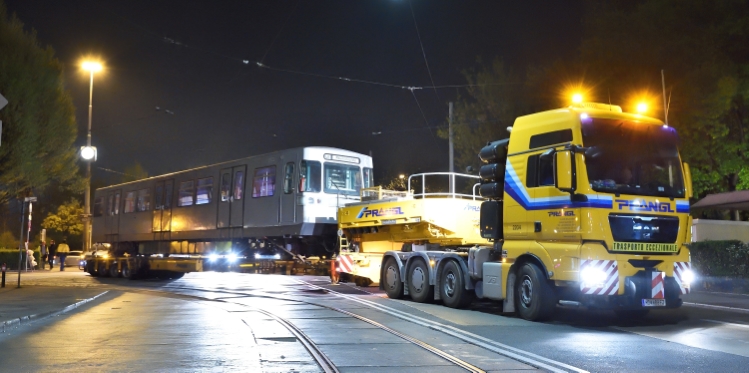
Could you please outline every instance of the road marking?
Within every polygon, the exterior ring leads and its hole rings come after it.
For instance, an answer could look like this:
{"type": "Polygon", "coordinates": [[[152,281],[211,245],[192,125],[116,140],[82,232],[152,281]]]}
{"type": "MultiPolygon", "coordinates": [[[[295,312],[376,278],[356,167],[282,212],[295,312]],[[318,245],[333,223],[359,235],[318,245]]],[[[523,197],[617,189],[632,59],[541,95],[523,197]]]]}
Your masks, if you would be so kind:
{"type": "Polygon", "coordinates": [[[721,321],[709,319],[700,319],[703,321],[728,325],[740,327],[745,328],[749,328],[749,325],[745,324],[734,323],[721,321]]]}
{"type": "MultiPolygon", "coordinates": [[[[588,373],[587,371],[567,364],[540,356],[527,351],[503,344],[476,334],[475,334],[450,326],[409,314],[405,312],[370,301],[353,296],[327,289],[331,294],[360,303],[407,321],[436,330],[489,350],[550,371],[559,373],[568,371],[568,370],[581,373],[588,373]]],[[[300,280],[296,280],[301,283],[316,287],[319,286],[300,280]]]]}
{"type": "Polygon", "coordinates": [[[703,308],[716,309],[724,310],[729,311],[733,311],[745,313],[749,313],[749,309],[732,307],[713,305],[697,303],[685,302],[683,302],[683,305],[687,305],[687,306],[703,308]]]}

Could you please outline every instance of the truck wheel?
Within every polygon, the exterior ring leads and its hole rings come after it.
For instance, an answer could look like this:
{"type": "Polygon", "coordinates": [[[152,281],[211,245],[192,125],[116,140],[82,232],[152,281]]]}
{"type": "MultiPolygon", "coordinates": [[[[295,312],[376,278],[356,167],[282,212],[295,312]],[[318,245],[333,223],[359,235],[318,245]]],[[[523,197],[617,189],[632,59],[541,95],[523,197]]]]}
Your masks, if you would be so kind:
{"type": "Polygon", "coordinates": [[[131,277],[132,279],[132,275],[127,262],[123,262],[121,265],[121,271],[122,277],[130,279],[131,277]]]}
{"type": "Polygon", "coordinates": [[[531,321],[542,320],[549,317],[553,313],[555,305],[555,299],[554,292],[541,270],[534,263],[527,263],[519,269],[516,285],[516,310],[522,318],[531,321]]]}
{"type": "Polygon", "coordinates": [[[408,288],[410,296],[414,301],[422,303],[434,298],[434,288],[429,283],[429,272],[427,266],[423,260],[415,260],[410,269],[408,277],[408,288]]]}
{"type": "Polygon", "coordinates": [[[121,276],[119,275],[121,275],[117,267],[117,263],[116,262],[112,262],[109,269],[109,273],[110,277],[116,278],[121,276]]]}
{"type": "Polygon", "coordinates": [[[389,298],[394,299],[399,299],[403,297],[403,283],[401,279],[399,267],[395,259],[391,257],[387,259],[383,268],[381,282],[389,298]]]}
{"type": "Polygon", "coordinates": [[[107,263],[104,261],[100,262],[99,261],[98,270],[99,276],[104,277],[109,277],[109,272],[107,267],[107,263]]]}
{"type": "Polygon", "coordinates": [[[96,270],[94,261],[87,261],[86,266],[86,272],[88,272],[92,277],[96,277],[98,276],[98,272],[96,270]]]}
{"type": "Polygon", "coordinates": [[[440,296],[445,306],[453,308],[463,308],[470,304],[473,299],[473,293],[465,288],[464,278],[461,268],[456,262],[451,260],[446,263],[442,271],[439,286],[440,296]]]}

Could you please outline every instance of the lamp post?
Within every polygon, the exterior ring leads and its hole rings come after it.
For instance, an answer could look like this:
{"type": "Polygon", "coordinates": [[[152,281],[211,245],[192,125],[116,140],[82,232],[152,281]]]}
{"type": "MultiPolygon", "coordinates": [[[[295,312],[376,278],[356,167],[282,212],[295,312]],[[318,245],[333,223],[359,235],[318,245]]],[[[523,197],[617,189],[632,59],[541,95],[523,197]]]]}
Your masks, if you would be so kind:
{"type": "Polygon", "coordinates": [[[94,77],[94,73],[102,70],[102,64],[95,62],[87,61],[82,63],[82,68],[90,73],[90,91],[89,98],[88,121],[87,143],[85,147],[81,147],[80,156],[87,162],[86,183],[84,202],[84,208],[83,221],[84,225],[83,234],[83,248],[84,252],[89,251],[91,246],[91,215],[90,208],[91,162],[96,161],[96,148],[91,146],[92,109],[93,85],[94,77]]]}

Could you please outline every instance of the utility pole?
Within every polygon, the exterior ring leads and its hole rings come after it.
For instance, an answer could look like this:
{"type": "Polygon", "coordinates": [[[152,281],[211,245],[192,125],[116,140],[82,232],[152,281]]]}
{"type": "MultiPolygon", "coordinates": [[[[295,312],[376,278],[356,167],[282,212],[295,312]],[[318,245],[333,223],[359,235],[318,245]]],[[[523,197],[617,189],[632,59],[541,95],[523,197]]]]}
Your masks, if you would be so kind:
{"type": "MultiPolygon", "coordinates": [[[[448,127],[449,149],[449,172],[452,173],[454,172],[454,151],[453,138],[454,140],[453,123],[454,119],[453,112],[453,102],[449,102],[449,116],[448,127]]],[[[454,175],[450,174],[449,191],[451,194],[455,192],[455,184],[454,175]]]]}
{"type": "Polygon", "coordinates": [[[29,204],[28,228],[27,239],[25,243],[26,249],[28,249],[30,231],[31,229],[32,207],[32,203],[37,201],[37,197],[25,197],[23,203],[21,233],[20,237],[19,250],[19,257],[18,276],[18,280],[17,287],[20,288],[21,270],[22,258],[23,260],[22,247],[24,246],[23,237],[23,233],[25,213],[25,203],[29,204]]]}

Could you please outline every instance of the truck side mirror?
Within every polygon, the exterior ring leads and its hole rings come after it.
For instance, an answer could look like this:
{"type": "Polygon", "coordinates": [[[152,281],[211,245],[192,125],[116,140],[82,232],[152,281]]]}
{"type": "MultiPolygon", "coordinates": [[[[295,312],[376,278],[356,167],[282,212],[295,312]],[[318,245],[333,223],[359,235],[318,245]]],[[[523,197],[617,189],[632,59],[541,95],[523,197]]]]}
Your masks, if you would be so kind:
{"type": "Polygon", "coordinates": [[[576,173],[574,161],[574,153],[569,150],[563,150],[555,152],[554,157],[555,187],[560,190],[574,194],[576,187],[576,173]]]}

